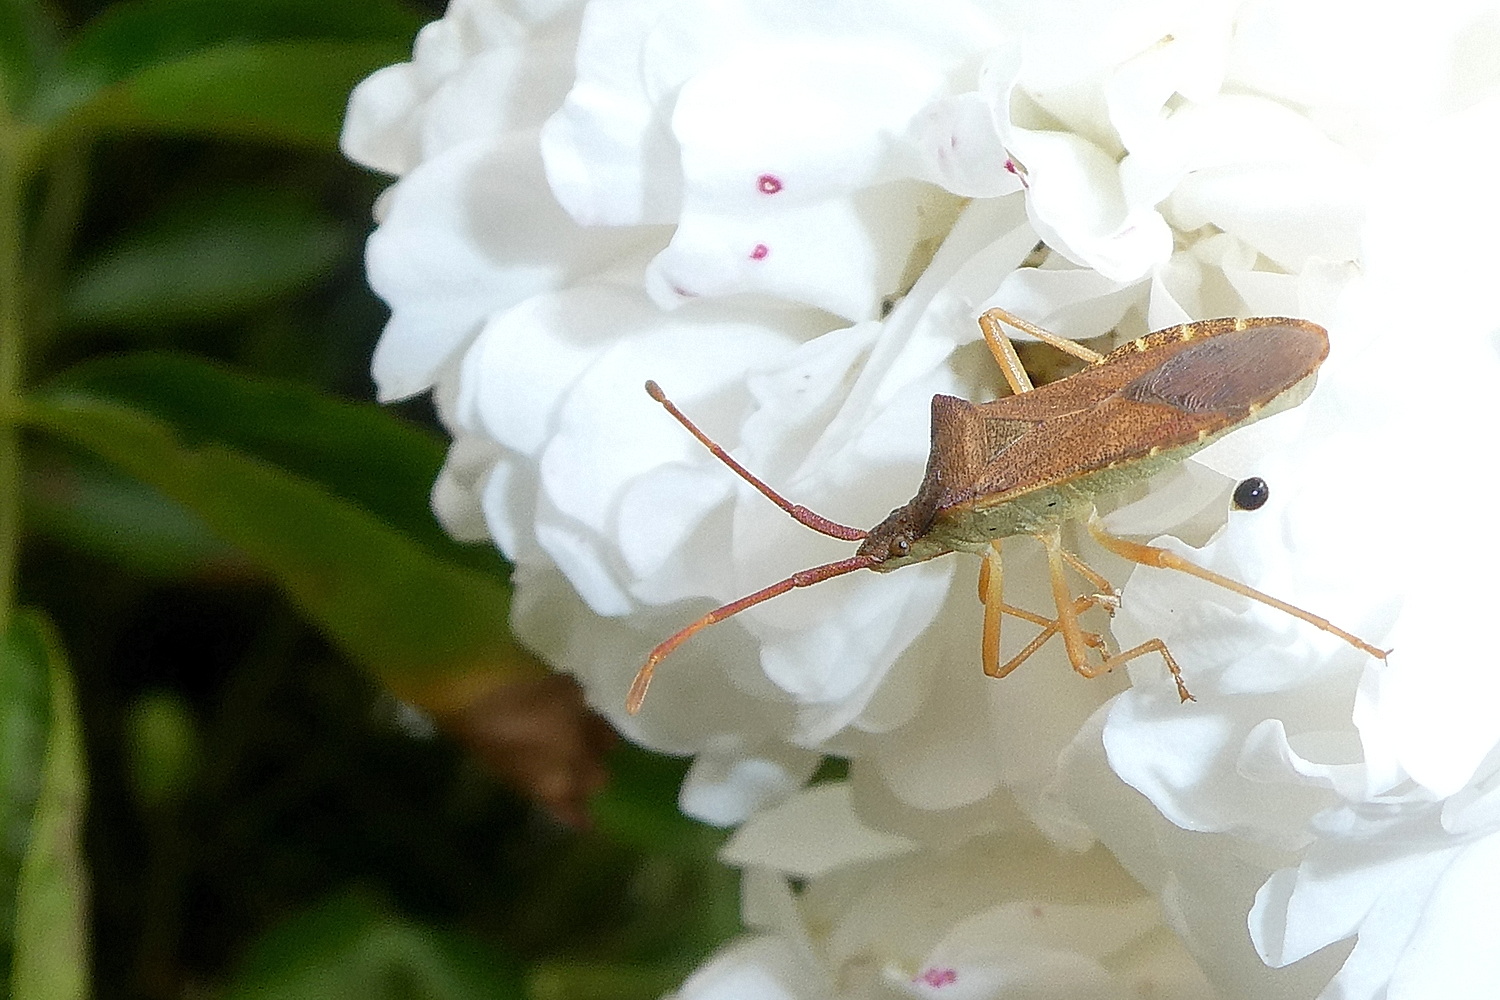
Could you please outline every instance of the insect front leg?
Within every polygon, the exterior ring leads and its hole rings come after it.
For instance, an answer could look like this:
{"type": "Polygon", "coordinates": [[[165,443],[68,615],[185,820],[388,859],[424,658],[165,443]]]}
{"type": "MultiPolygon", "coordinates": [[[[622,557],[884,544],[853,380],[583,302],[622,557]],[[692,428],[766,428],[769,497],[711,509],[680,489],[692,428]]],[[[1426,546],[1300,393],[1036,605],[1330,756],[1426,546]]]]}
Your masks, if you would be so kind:
{"type": "Polygon", "coordinates": [[[1063,548],[1060,553],[1067,564],[1092,584],[1096,588],[1095,603],[1104,607],[1111,617],[1118,608],[1120,603],[1117,591],[1109,581],[1080,558],[1063,548]]]}
{"type": "MultiPolygon", "coordinates": [[[[984,620],[982,644],[982,661],[985,674],[996,679],[1005,677],[1033,655],[1061,628],[1057,619],[1049,619],[1003,602],[1001,540],[995,538],[981,563],[979,577],[979,598],[984,607],[984,620]],[[1002,665],[1000,661],[1001,619],[1007,614],[1039,626],[1043,629],[1020,653],[1002,665]]],[[[1076,608],[1075,617],[1096,605],[1112,599],[1112,590],[1109,599],[1099,595],[1080,597],[1075,601],[1076,608]]],[[[1064,553],[1072,565],[1076,564],[1088,576],[1108,588],[1108,582],[1070,554],[1064,553]]],[[[1104,650],[1104,639],[1099,634],[1084,632],[1083,641],[1089,648],[1104,650]]]]}
{"type": "Polygon", "coordinates": [[[987,344],[1013,393],[1018,394],[1032,390],[1033,386],[1008,335],[1004,331],[1004,325],[1026,332],[1037,339],[1073,356],[1092,364],[1101,362],[1105,356],[1078,343],[1045,330],[996,306],[988,310],[979,317],[978,321],[987,344]]]}
{"type": "Polygon", "coordinates": [[[1001,555],[1001,539],[993,539],[982,563],[979,576],[980,599],[984,607],[982,639],[982,661],[985,674],[992,677],[1002,677],[1000,662],[1001,621],[1003,616],[1003,569],[1001,555]]]}

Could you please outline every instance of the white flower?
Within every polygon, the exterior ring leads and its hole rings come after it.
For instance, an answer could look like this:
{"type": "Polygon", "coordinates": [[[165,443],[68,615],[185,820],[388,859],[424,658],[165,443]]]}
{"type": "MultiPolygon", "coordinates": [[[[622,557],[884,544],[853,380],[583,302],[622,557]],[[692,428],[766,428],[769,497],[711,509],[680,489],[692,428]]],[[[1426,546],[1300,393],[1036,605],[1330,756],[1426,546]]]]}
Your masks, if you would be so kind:
{"type": "MultiPolygon", "coordinates": [[[[1495,262],[1491,235],[1500,225],[1500,203],[1487,172],[1475,165],[1500,122],[1500,100],[1492,98],[1408,135],[1433,157],[1432,187],[1421,211],[1399,201],[1376,202],[1365,235],[1365,279],[1352,287],[1331,327],[1348,349],[1327,362],[1321,391],[1301,408],[1241,436],[1235,447],[1202,456],[1232,475],[1246,474],[1244,439],[1263,435],[1255,469],[1272,483],[1272,501],[1196,555],[1203,564],[1229,567],[1304,607],[1315,607],[1394,647],[1388,662],[1365,660],[1337,642],[1230,600],[1199,602],[1184,616],[1186,582],[1141,569],[1126,592],[1143,598],[1115,623],[1121,642],[1156,634],[1209,669],[1195,706],[1170,705],[1171,687],[1136,667],[1137,684],[1102,714],[1102,741],[1113,769],[1181,828],[1214,835],[1213,854],[1239,860],[1239,869],[1207,880],[1145,841],[1105,841],[1147,882],[1172,880],[1200,908],[1238,909],[1248,881],[1260,881],[1249,929],[1262,958],[1273,967],[1336,958],[1341,965],[1320,996],[1330,998],[1487,997],[1500,987],[1500,972],[1483,942],[1500,930],[1487,901],[1500,874],[1500,813],[1494,806],[1500,703],[1496,656],[1476,636],[1455,594],[1483,592],[1500,545],[1493,530],[1468,530],[1461,551],[1450,536],[1469,499],[1489,491],[1493,472],[1474,460],[1474,428],[1492,420],[1491,388],[1500,376],[1500,305],[1474,294],[1495,262]],[[1412,369],[1411,316],[1444,332],[1446,346],[1465,361],[1436,378],[1405,379],[1394,392],[1382,382],[1412,369]],[[1435,530],[1428,538],[1402,546],[1400,510],[1435,530]],[[1298,484],[1291,496],[1278,496],[1279,480],[1298,484]],[[1375,615],[1393,622],[1382,636],[1375,615]]],[[[1100,830],[1097,801],[1079,789],[1089,769],[1079,769],[1053,791],[1081,808],[1081,820],[1100,830]]],[[[1393,167],[1409,157],[1407,146],[1392,149],[1380,166],[1393,167]]]]}
{"type": "MultiPolygon", "coordinates": [[[[664,309],[695,297],[751,293],[811,305],[855,321],[877,317],[883,296],[897,293],[914,243],[924,229],[924,217],[951,215],[938,191],[908,179],[927,172],[907,137],[930,104],[950,95],[999,28],[962,0],[926,4],[918,16],[903,0],[697,4],[651,0],[600,0],[589,5],[579,45],[579,77],[567,101],[544,129],[542,149],[553,191],[575,219],[587,224],[675,223],[672,239],[647,268],[646,288],[664,309]]],[[[1002,157],[992,165],[1002,178],[1002,157]]]]}
{"type": "MultiPolygon", "coordinates": [[[[1350,0],[1082,0],[1044,5],[607,0],[549,6],[461,0],[423,35],[411,65],[383,70],[355,92],[344,143],[351,156],[401,176],[381,201],[369,270],[394,312],[373,365],[384,398],[431,389],[456,440],[433,504],[455,535],[491,538],[517,566],[513,628],[637,741],[696,758],[681,800],[693,815],[732,825],[793,796],[826,752],[850,756],[863,819],[925,874],[1013,837],[1025,821],[1078,850],[1100,839],[1151,893],[1217,989],[1228,996],[1464,995],[1423,956],[1431,938],[1460,923],[1491,847],[1485,763],[1500,739],[1500,676],[1472,616],[1492,588],[1485,464],[1463,429],[1486,426],[1496,376],[1492,156],[1494,5],[1440,1],[1400,24],[1350,0]],[[796,503],[864,529],[911,496],[927,460],[933,394],[985,399],[1004,391],[973,318],[995,304],[1072,338],[1121,337],[1213,315],[1298,315],[1327,325],[1334,347],[1308,403],[1231,436],[1128,496],[1104,521],[1398,650],[1386,664],[1297,618],[1165,570],[1136,570],[1075,536],[1069,541],[1124,591],[1111,630],[1120,647],[1163,638],[1199,701],[1182,706],[1159,656],[1144,656],[1104,681],[1078,678],[1056,642],[1000,683],[981,676],[974,561],[952,557],[886,574],[854,573],[757,606],[695,636],[667,661],[640,716],[623,715],[624,690],[649,649],[702,612],[853,551],[794,522],[710,455],[640,390],[648,377],[745,465],[796,503]],[[1229,491],[1249,474],[1272,484],[1267,507],[1229,515],[1229,491]],[[1350,885],[1371,905],[1325,921],[1350,885]],[[1430,907],[1413,919],[1401,893],[1425,893],[1430,907]]],[[[1010,888],[975,878],[980,904],[869,968],[807,939],[805,922],[750,916],[763,935],[733,947],[684,988],[684,994],[834,995],[855,988],[947,991],[940,940],[1010,899],[1010,888]]],[[[1034,958],[1083,991],[1118,988],[1071,939],[1022,955],[982,952],[961,981],[997,997],[1034,958]]],[[[1046,615],[1053,601],[1039,547],[1022,538],[1006,544],[1006,600],[1046,615]]],[[[853,891],[829,892],[818,925],[856,926],[853,891]]],[[[738,860],[837,884],[834,871],[799,869],[775,850],[738,860]]],[[[1007,621],[1003,655],[1014,655],[1037,629],[1007,621]]],[[[897,877],[880,853],[838,863],[897,877]]],[[[784,886],[767,896],[805,912],[823,891],[790,901],[784,886]]]]}
{"type": "Polygon", "coordinates": [[[455,0],[445,18],[420,32],[412,62],[383,69],[359,85],[352,96],[341,144],[349,157],[404,178],[380,200],[380,226],[367,245],[367,267],[372,286],[392,307],[392,317],[377,348],[372,369],[382,400],[399,399],[428,389],[495,311],[598,270],[641,241],[642,234],[585,232],[549,198],[534,196],[544,183],[537,141],[539,127],[562,99],[569,85],[577,14],[573,3],[504,4],[487,0],[455,0]]]}
{"type": "Polygon", "coordinates": [[[975,839],[954,851],[923,851],[918,843],[868,827],[855,812],[848,787],[824,784],[751,820],[726,846],[725,858],[745,868],[742,912],[751,935],[729,945],[682,985],[679,1000],[726,1000],[748,996],[786,998],[956,998],[960,1000],[1038,1000],[1045,997],[1123,1000],[1128,997],[1202,998],[1212,993],[1199,971],[1160,922],[1155,903],[1100,849],[1079,856],[1058,850],[1036,835],[1009,831],[975,839]],[[788,877],[804,880],[801,890],[792,890],[788,877]]]}

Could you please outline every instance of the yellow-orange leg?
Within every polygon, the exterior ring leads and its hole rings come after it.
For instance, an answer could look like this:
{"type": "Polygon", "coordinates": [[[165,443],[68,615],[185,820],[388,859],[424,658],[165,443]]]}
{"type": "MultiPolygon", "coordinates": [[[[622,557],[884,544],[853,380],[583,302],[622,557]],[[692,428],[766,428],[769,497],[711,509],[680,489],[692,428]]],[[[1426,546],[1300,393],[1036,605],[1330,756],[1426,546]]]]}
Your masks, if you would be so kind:
{"type": "MultiPolygon", "coordinates": [[[[1005,677],[1042,648],[1061,629],[1058,619],[1048,619],[1005,606],[1006,612],[1043,626],[1042,631],[1015,656],[991,675],[997,678],[1005,677]]],[[[1101,603],[1099,595],[1086,595],[1074,599],[1075,615],[1080,615],[1095,605],[1101,603]]],[[[1092,649],[1105,650],[1105,640],[1097,633],[1083,632],[1084,643],[1092,649]]]]}
{"type": "Polygon", "coordinates": [[[993,539],[981,565],[979,586],[981,601],[984,607],[982,639],[982,660],[984,672],[991,677],[1001,676],[999,659],[1000,653],[1001,623],[1004,611],[1003,604],[1003,568],[1000,539],[993,539]]]}
{"type": "Polygon", "coordinates": [[[1001,326],[1002,319],[1010,315],[998,309],[993,309],[979,316],[979,323],[988,348],[1014,394],[1030,391],[1034,388],[1012,342],[1001,326]]]}
{"type": "Polygon", "coordinates": [[[1064,570],[1069,561],[1064,558],[1059,529],[1055,527],[1037,536],[1047,550],[1050,581],[1058,613],[1058,628],[1062,635],[1071,665],[1080,675],[1090,678],[1096,677],[1134,659],[1152,652],[1159,653],[1172,676],[1182,701],[1195,700],[1183,681],[1180,668],[1161,639],[1150,640],[1130,649],[1105,657],[1100,663],[1089,663],[1086,651],[1087,643],[1079,623],[1076,605],[1069,592],[1064,570]]]}
{"type": "Polygon", "coordinates": [[[1058,617],[1058,627],[1064,642],[1070,662],[1077,671],[1087,662],[1086,647],[1071,593],[1064,574],[1065,561],[1062,555],[1062,548],[1059,527],[1053,526],[1048,530],[1037,535],[1046,550],[1051,588],[1058,617]]]}
{"type": "Polygon", "coordinates": [[[1282,611],[1342,639],[1351,645],[1383,661],[1390,651],[1378,648],[1322,618],[1227,577],[1201,567],[1166,549],[1125,540],[1108,534],[1100,527],[1097,517],[1088,522],[1089,531],[1100,545],[1121,557],[1140,564],[1174,570],[1199,578],[1228,590],[1282,611]]]}
{"type": "MultiPolygon", "coordinates": [[[[984,607],[984,624],[982,644],[982,662],[986,675],[1000,679],[1009,674],[1038,650],[1060,630],[1059,622],[1003,602],[1003,564],[1001,556],[1001,540],[995,539],[981,564],[979,575],[979,598],[984,607]],[[1017,655],[1002,666],[1000,662],[1001,620],[1005,614],[1036,624],[1043,630],[1017,655]]],[[[1071,554],[1064,552],[1065,560],[1093,582],[1097,582],[1109,594],[1080,597],[1075,601],[1075,617],[1093,606],[1113,600],[1113,591],[1106,580],[1071,554]]],[[[1105,642],[1099,634],[1084,632],[1082,641],[1091,649],[1105,649],[1105,642]]]]}
{"type": "MultiPolygon", "coordinates": [[[[1023,331],[1037,339],[1073,356],[1092,364],[1100,362],[1105,356],[1076,342],[1052,333],[1001,308],[995,306],[982,314],[979,321],[993,354],[997,351],[996,340],[1009,343],[1009,337],[1002,332],[1001,323],[1023,331]]],[[[1008,365],[996,356],[1003,371],[1008,365]]],[[[1014,357],[1014,348],[1010,347],[1008,354],[1014,357]]]]}
{"type": "Polygon", "coordinates": [[[1112,613],[1117,598],[1117,594],[1111,583],[1101,574],[1096,571],[1077,556],[1065,549],[1060,549],[1061,555],[1066,563],[1094,586],[1100,599],[1099,603],[1104,604],[1112,613]]]}

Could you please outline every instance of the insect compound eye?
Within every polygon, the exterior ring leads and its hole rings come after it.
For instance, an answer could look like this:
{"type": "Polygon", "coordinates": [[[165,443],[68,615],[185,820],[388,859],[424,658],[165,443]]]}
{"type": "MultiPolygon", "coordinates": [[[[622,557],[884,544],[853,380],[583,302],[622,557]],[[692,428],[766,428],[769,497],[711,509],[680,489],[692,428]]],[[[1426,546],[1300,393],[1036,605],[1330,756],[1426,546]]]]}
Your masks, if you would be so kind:
{"type": "Polygon", "coordinates": [[[896,556],[904,556],[909,553],[911,546],[909,539],[904,536],[897,535],[892,541],[891,546],[891,553],[896,556]]]}
{"type": "Polygon", "coordinates": [[[1252,477],[1244,480],[1238,484],[1233,493],[1232,501],[1235,508],[1248,511],[1256,510],[1263,506],[1269,500],[1269,486],[1261,477],[1252,477]]]}

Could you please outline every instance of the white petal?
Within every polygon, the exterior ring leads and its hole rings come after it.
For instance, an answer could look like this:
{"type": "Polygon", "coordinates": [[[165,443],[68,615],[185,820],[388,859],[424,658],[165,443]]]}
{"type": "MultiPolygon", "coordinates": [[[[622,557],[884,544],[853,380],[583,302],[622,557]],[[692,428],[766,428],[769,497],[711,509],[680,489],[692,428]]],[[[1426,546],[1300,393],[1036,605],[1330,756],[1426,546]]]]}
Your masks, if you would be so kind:
{"type": "Polygon", "coordinates": [[[384,67],[362,81],[353,89],[340,136],[340,149],[346,157],[369,168],[395,175],[401,174],[414,167],[419,160],[418,138],[407,119],[419,96],[415,80],[408,65],[384,67]]]}
{"type": "Polygon", "coordinates": [[[823,1000],[831,996],[831,985],[805,961],[798,950],[776,937],[757,936],[739,939],[717,953],[684,982],[681,988],[670,996],[671,1000],[823,1000]]]}
{"type": "Polygon", "coordinates": [[[641,47],[672,0],[593,0],[586,9],[578,46],[578,77],[564,104],[541,129],[541,151],[552,192],[579,225],[626,225],[672,222],[680,195],[679,157],[664,116],[659,114],[642,86],[641,47]]]}
{"type": "Polygon", "coordinates": [[[684,813],[706,823],[723,827],[738,825],[754,814],[787,799],[810,778],[822,758],[817,753],[796,748],[751,748],[742,737],[727,734],[713,739],[696,757],[679,792],[679,805],[684,813]]]}
{"type": "Polygon", "coordinates": [[[716,202],[689,200],[670,246],[653,261],[647,280],[653,299],[665,309],[697,297],[757,293],[811,305],[854,321],[878,316],[881,296],[894,288],[916,233],[918,211],[927,193],[908,181],[856,192],[848,197],[780,205],[743,214],[723,214],[716,202]]]}
{"type": "Polygon", "coordinates": [[[628,614],[634,606],[593,537],[574,526],[560,521],[539,521],[535,529],[536,541],[568,579],[591,609],[600,616],[618,616],[628,614]]]}
{"type": "Polygon", "coordinates": [[[450,534],[461,541],[482,541],[490,538],[484,519],[480,498],[484,480],[500,458],[500,449],[490,442],[476,436],[457,437],[446,456],[444,466],[432,488],[431,503],[434,514],[450,534]]]}
{"type": "MultiPolygon", "coordinates": [[[[1144,289],[1139,282],[1118,282],[1093,269],[1053,264],[1049,266],[1018,268],[1005,276],[996,292],[980,306],[981,310],[999,306],[1052,332],[1074,339],[1090,339],[1113,331],[1131,307],[1139,304],[1144,289]]],[[[1033,338],[1022,331],[1010,330],[1013,339],[1028,340],[1033,338]]]]}
{"type": "Polygon", "coordinates": [[[914,842],[872,829],[863,823],[853,811],[847,785],[826,783],[806,790],[785,802],[759,814],[737,831],[721,851],[721,857],[730,864],[773,867],[799,877],[817,877],[844,866],[907,854],[918,847],[914,842]]]}
{"type": "Polygon", "coordinates": [[[571,81],[577,22],[562,9],[573,6],[574,0],[547,1],[517,16],[510,5],[489,0],[454,0],[441,20],[429,24],[418,33],[411,62],[382,69],[360,83],[352,93],[340,143],[347,157],[391,174],[404,174],[425,160],[467,141],[490,139],[510,131],[534,130],[559,105],[571,81]]]}
{"type": "Polygon", "coordinates": [[[1006,195],[1021,190],[1021,179],[1009,166],[1009,156],[995,128],[988,104],[980,93],[970,92],[934,101],[914,117],[910,126],[911,142],[918,160],[917,176],[964,197],[988,198],[1006,195]]]}
{"type": "Polygon", "coordinates": [[[1497,930],[1494,902],[1500,892],[1500,837],[1489,836],[1470,846],[1455,858],[1439,880],[1434,894],[1424,910],[1421,924],[1403,953],[1390,981],[1389,1000],[1413,1000],[1440,995],[1455,1000],[1479,1000],[1500,995],[1500,954],[1491,946],[1497,930]]]}
{"type": "MultiPolygon", "coordinates": [[[[671,560],[683,558],[689,534],[697,529],[710,512],[719,507],[736,491],[736,481],[728,470],[720,468],[666,467],[626,485],[620,497],[616,523],[621,555],[633,575],[644,581],[663,573],[671,560]],[[674,510],[679,516],[670,518],[661,516],[665,510],[674,510]]],[[[686,566],[679,566],[675,575],[685,586],[674,589],[651,588],[648,593],[638,585],[634,590],[637,595],[654,603],[664,603],[700,595],[686,566]]],[[[727,547],[727,531],[720,543],[727,547]]]]}
{"type": "Polygon", "coordinates": [[[850,38],[815,42],[790,40],[738,52],[698,73],[682,87],[672,115],[672,129],[681,145],[683,173],[692,198],[748,212],[776,203],[818,200],[895,179],[893,140],[944,83],[940,67],[920,60],[916,52],[894,40],[850,38]]]}
{"type": "Polygon", "coordinates": [[[650,306],[639,306],[634,314],[594,315],[594,322],[615,322],[628,328],[634,318],[645,327],[638,336],[622,336],[594,362],[570,390],[540,459],[543,490],[557,507],[596,531],[611,532],[613,507],[619,493],[631,480],[662,464],[690,459],[707,464],[714,460],[641,389],[646,379],[655,378],[679,406],[705,426],[714,427],[716,414],[733,415],[745,405],[743,374],[749,366],[769,363],[796,344],[788,333],[749,318],[737,321],[733,314],[714,314],[711,323],[695,323],[687,316],[650,324],[643,310],[650,306]]]}
{"type": "Polygon", "coordinates": [[[583,234],[548,198],[536,196],[541,186],[534,136],[518,135],[497,146],[481,143],[468,144],[417,168],[393,188],[388,213],[368,243],[367,262],[371,284],[393,309],[371,366],[383,401],[404,398],[428,388],[436,372],[474,336],[485,319],[532,295],[558,287],[613,261],[642,238],[637,233],[583,234]]]}
{"type": "Polygon", "coordinates": [[[1127,205],[1114,158],[1085,139],[1069,133],[1015,129],[1007,144],[1026,172],[1029,208],[1033,225],[1050,246],[1077,263],[1093,268],[1114,281],[1129,282],[1142,277],[1151,267],[1166,260],[1172,249],[1172,232],[1162,218],[1152,207],[1138,208],[1127,205]]]}

